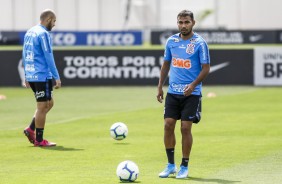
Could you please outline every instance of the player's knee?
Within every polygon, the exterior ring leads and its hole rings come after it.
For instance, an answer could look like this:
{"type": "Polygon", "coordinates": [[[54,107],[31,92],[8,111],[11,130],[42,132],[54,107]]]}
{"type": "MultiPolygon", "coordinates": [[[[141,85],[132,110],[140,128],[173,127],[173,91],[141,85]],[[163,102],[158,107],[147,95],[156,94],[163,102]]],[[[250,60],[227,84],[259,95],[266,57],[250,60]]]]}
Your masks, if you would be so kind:
{"type": "Polygon", "coordinates": [[[181,128],[181,132],[185,134],[191,133],[191,126],[188,126],[188,124],[183,124],[185,125],[182,124],[181,128]]]}
{"type": "Polygon", "coordinates": [[[170,123],[165,123],[164,130],[169,132],[173,132],[174,130],[174,125],[170,123]]]}
{"type": "Polygon", "coordinates": [[[52,108],[54,105],[54,101],[52,100],[48,101],[47,104],[48,108],[47,106],[47,112],[52,109],[52,108]]]}
{"type": "Polygon", "coordinates": [[[48,106],[48,110],[49,112],[50,108],[51,110],[54,105],[53,103],[49,103],[48,106]]]}
{"type": "Polygon", "coordinates": [[[37,105],[37,111],[39,111],[41,113],[47,113],[50,109],[51,108],[49,103],[47,102],[39,102],[37,105]]]}

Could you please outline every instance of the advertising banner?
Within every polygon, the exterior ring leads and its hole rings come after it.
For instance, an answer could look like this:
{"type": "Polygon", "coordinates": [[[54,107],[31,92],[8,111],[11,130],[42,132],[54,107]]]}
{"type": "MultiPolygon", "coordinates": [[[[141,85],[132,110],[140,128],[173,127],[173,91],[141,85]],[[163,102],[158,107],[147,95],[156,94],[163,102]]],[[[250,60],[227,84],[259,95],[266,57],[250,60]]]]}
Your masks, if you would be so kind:
{"type": "Polygon", "coordinates": [[[277,37],[278,43],[282,43],[282,31],[280,31],[282,30],[278,31],[278,33],[277,37]]]}
{"type": "Polygon", "coordinates": [[[77,86],[84,85],[88,86],[93,85],[157,85],[162,59],[162,55],[163,51],[152,51],[148,50],[144,51],[127,50],[129,51],[121,50],[110,50],[88,51],[80,51],[56,51],[55,55],[58,66],[59,72],[65,85],[73,85],[77,86]]]}
{"type": "MultiPolygon", "coordinates": [[[[67,85],[157,85],[161,67],[163,60],[163,50],[147,50],[143,51],[139,50],[130,50],[126,51],[122,50],[107,50],[99,51],[57,51],[55,54],[59,69],[64,82],[67,85]]],[[[210,85],[253,85],[253,50],[210,50],[211,60],[211,69],[210,74],[204,83],[210,85]]]]}
{"type": "Polygon", "coordinates": [[[21,86],[21,79],[20,72],[23,71],[23,68],[20,61],[22,56],[20,55],[22,55],[21,51],[0,51],[0,87],[11,86],[21,86]]]}
{"type": "Polygon", "coordinates": [[[254,84],[258,86],[281,86],[282,84],[282,47],[265,47],[259,48],[259,47],[254,49],[254,84]]]}
{"type": "Polygon", "coordinates": [[[206,79],[205,78],[204,84],[221,85],[253,85],[253,49],[237,50],[219,50],[210,50],[211,64],[210,73],[206,79]]]}
{"type": "MultiPolygon", "coordinates": [[[[246,31],[234,30],[221,30],[223,31],[217,30],[194,30],[199,34],[205,39],[208,44],[250,44],[277,43],[279,42],[277,37],[278,33],[277,31],[262,31],[250,30],[246,31]]],[[[161,45],[159,44],[165,45],[166,41],[170,36],[179,32],[178,30],[166,30],[162,31],[152,31],[151,34],[151,43],[154,45],[161,45]]]]}
{"type": "Polygon", "coordinates": [[[0,31],[0,45],[19,45],[20,43],[20,37],[18,32],[10,31],[0,31]]]}
{"type": "MultiPolygon", "coordinates": [[[[54,53],[56,64],[64,87],[65,86],[91,86],[138,85],[152,85],[157,86],[159,78],[161,66],[163,62],[163,50],[69,50],[65,51],[61,50],[55,50],[54,53]]],[[[204,82],[205,85],[253,85],[253,50],[210,50],[211,62],[211,67],[210,74],[204,82]]],[[[23,69],[20,64],[21,55],[21,51],[0,51],[0,57],[2,58],[0,61],[0,86],[21,86],[20,74],[19,71],[23,69]]]]}
{"type": "MultiPolygon", "coordinates": [[[[56,46],[74,46],[78,45],[83,46],[123,46],[138,45],[142,45],[143,42],[142,37],[142,32],[140,31],[108,31],[86,32],[80,32],[60,31],[52,31],[50,33],[53,41],[53,45],[56,46]]],[[[23,44],[23,43],[25,32],[20,32],[20,43],[23,44]]]]}

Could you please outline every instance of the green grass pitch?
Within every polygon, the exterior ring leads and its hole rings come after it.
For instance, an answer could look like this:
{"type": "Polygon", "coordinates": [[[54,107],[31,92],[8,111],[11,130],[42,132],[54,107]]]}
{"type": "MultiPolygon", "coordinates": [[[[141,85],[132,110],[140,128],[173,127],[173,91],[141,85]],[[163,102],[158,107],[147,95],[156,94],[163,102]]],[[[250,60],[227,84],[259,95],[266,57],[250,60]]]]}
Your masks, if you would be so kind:
{"type": "MultiPolygon", "coordinates": [[[[139,166],[140,174],[136,182],[145,184],[210,183],[229,184],[233,183],[248,184],[266,183],[273,184],[282,182],[282,112],[282,88],[276,87],[269,88],[240,86],[203,86],[203,118],[199,124],[193,126],[194,143],[189,164],[189,177],[183,181],[174,178],[160,179],[157,174],[162,171],[166,163],[166,157],[163,142],[163,104],[158,103],[156,99],[156,87],[65,87],[54,91],[55,106],[48,115],[44,135],[46,139],[57,143],[57,147],[49,148],[43,148],[33,147],[22,133],[23,129],[29,124],[35,108],[35,102],[30,89],[18,88],[0,88],[0,94],[6,96],[6,100],[0,100],[0,184],[20,184],[33,183],[48,184],[52,183],[67,184],[87,184],[91,183],[104,184],[120,183],[115,173],[117,165],[123,160],[132,160],[139,166]],[[128,126],[129,132],[128,136],[125,140],[117,141],[111,138],[109,130],[111,125],[118,121],[122,121],[128,126]],[[217,97],[211,98],[207,97],[208,92],[214,92],[217,97]]],[[[176,129],[177,142],[175,159],[178,166],[181,160],[181,137],[178,123],[176,129]]]]}

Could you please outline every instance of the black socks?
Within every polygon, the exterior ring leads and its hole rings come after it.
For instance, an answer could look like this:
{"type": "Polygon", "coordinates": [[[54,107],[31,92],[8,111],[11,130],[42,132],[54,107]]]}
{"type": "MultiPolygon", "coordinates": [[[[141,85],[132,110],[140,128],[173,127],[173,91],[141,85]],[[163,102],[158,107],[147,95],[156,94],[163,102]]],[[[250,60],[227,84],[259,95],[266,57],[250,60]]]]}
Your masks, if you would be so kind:
{"type": "Polygon", "coordinates": [[[166,149],[167,159],[168,157],[168,163],[173,164],[174,164],[174,148],[168,148],[170,149],[166,149]]]}
{"type": "Polygon", "coordinates": [[[34,116],[30,124],[29,128],[34,131],[35,129],[35,118],[34,116]]]}
{"type": "MultiPolygon", "coordinates": [[[[174,148],[168,148],[170,149],[166,149],[167,159],[168,159],[168,163],[173,164],[175,164],[174,159],[174,148]]],[[[185,166],[186,167],[188,166],[189,158],[182,158],[181,166],[185,166]]]]}
{"type": "Polygon", "coordinates": [[[187,167],[188,166],[189,158],[182,158],[182,161],[181,166],[183,166],[187,167]]]}
{"type": "Polygon", "coordinates": [[[43,141],[43,136],[44,128],[36,128],[36,141],[39,142],[43,141]]]}

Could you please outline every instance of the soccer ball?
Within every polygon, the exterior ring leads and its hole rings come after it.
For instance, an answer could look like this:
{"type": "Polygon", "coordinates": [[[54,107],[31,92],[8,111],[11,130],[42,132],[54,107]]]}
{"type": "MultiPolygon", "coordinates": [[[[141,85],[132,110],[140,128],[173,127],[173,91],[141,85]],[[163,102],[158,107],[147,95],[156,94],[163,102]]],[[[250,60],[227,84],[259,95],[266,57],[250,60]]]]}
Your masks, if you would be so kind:
{"type": "Polygon", "coordinates": [[[139,168],[138,167],[133,161],[128,160],[121,162],[118,166],[116,172],[117,176],[119,177],[120,181],[125,182],[132,182],[136,180],[138,176],[139,172],[139,168]]]}
{"type": "Polygon", "coordinates": [[[113,124],[110,129],[110,134],[113,139],[118,140],[123,140],[128,134],[128,129],[126,125],[124,123],[120,122],[117,122],[113,124]]]}

